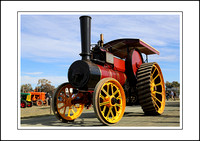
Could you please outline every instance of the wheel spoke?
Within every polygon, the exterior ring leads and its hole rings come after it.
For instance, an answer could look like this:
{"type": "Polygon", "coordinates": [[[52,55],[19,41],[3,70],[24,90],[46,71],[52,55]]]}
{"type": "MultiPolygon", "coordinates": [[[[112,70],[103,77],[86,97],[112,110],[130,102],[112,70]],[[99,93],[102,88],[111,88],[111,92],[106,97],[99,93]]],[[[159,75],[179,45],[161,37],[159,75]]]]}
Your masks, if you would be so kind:
{"type": "Polygon", "coordinates": [[[114,116],[112,109],[111,107],[111,112],[110,112],[113,120],[114,116]]]}
{"type": "Polygon", "coordinates": [[[114,107],[116,114],[118,113],[117,108],[115,105],[114,107]]]}
{"type": "Polygon", "coordinates": [[[119,91],[118,88],[113,94],[114,97],[119,91]]]}
{"type": "Polygon", "coordinates": [[[102,88],[102,91],[108,96],[110,96],[104,88],[102,88]]]}
{"type": "Polygon", "coordinates": [[[113,88],[113,84],[111,82],[111,91],[112,95],[114,95],[113,88]]]}
{"type": "Polygon", "coordinates": [[[66,111],[66,105],[64,109],[64,115],[66,111]]]}
{"type": "Polygon", "coordinates": [[[71,109],[73,113],[74,116],[75,112],[73,109],[71,109]]]}
{"type": "Polygon", "coordinates": [[[123,106],[120,104],[116,103],[115,105],[121,108],[123,106]]]}
{"type": "Polygon", "coordinates": [[[70,99],[72,97],[72,93],[70,92],[70,88],[68,88],[68,92],[70,99]]]}
{"type": "Polygon", "coordinates": [[[61,90],[65,92],[62,92],[62,96],[65,97],[66,97],[66,88],[63,89],[65,90],[61,90]]]}
{"type": "Polygon", "coordinates": [[[101,97],[104,101],[105,99],[105,97],[101,94],[100,95],[100,99],[101,97]]]}
{"type": "Polygon", "coordinates": [[[115,99],[120,100],[121,98],[121,96],[119,96],[115,99]]]}
{"type": "Polygon", "coordinates": [[[59,108],[57,109],[59,110],[63,108],[64,107],[66,106],[64,105],[59,108]]]}
{"type": "Polygon", "coordinates": [[[102,112],[104,113],[106,109],[106,107],[105,105],[102,112]]]}
{"type": "Polygon", "coordinates": [[[100,106],[102,106],[110,103],[108,102],[110,101],[106,101],[101,103],[100,102],[100,106]]]}
{"type": "Polygon", "coordinates": [[[157,69],[154,65],[154,69],[155,68],[152,74],[153,75],[157,69]]]}
{"type": "Polygon", "coordinates": [[[153,98],[154,105],[156,105],[158,109],[160,108],[157,104],[155,100],[153,98]]]}
{"type": "Polygon", "coordinates": [[[69,116],[70,116],[70,112],[71,108],[69,108],[68,115],[69,116]]]}
{"type": "Polygon", "coordinates": [[[156,96],[152,95],[154,99],[156,99],[158,102],[162,103],[156,96]]]}
{"type": "Polygon", "coordinates": [[[107,115],[106,117],[107,119],[110,114],[112,109],[112,108],[113,107],[109,107],[109,110],[107,115]]]}
{"type": "Polygon", "coordinates": [[[157,94],[161,94],[162,96],[162,93],[157,91],[156,92],[157,94]]]}
{"type": "Polygon", "coordinates": [[[153,82],[159,75],[158,73],[154,79],[153,77],[153,82]]]}
{"type": "Polygon", "coordinates": [[[159,83],[154,86],[157,86],[161,85],[163,84],[159,83]]]}

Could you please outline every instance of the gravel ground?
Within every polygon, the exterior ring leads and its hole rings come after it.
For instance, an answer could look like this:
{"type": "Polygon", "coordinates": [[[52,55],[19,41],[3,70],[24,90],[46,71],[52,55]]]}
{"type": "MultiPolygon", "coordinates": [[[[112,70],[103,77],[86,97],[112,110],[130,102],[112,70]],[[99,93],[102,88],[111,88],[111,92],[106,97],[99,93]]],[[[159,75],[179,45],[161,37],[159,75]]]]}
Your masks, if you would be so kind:
{"type": "MultiPolygon", "coordinates": [[[[41,116],[50,115],[54,115],[52,109],[51,111],[50,105],[46,106],[37,106],[33,105],[32,107],[23,108],[19,109],[21,110],[21,116],[22,120],[24,118],[41,116]]],[[[84,108],[84,111],[83,112],[93,111],[93,107],[92,106],[88,109],[84,108]]],[[[172,102],[173,100],[170,99],[169,101],[166,101],[166,103],[168,102],[172,102]]],[[[176,102],[179,102],[179,100],[176,100],[176,102]]]]}
{"type": "MultiPolygon", "coordinates": [[[[40,107],[36,106],[34,106],[30,108],[21,108],[21,127],[85,127],[104,126],[98,120],[96,116],[92,107],[88,109],[84,108],[83,112],[79,118],[78,118],[73,122],[67,123],[63,123],[54,117],[53,111],[50,110],[50,106],[44,106],[40,107]]],[[[166,105],[164,113],[160,116],[145,116],[141,108],[142,107],[138,105],[134,106],[126,106],[125,112],[123,118],[116,124],[112,126],[129,127],[145,127],[143,126],[150,127],[180,127],[180,105],[179,100],[174,101],[170,100],[166,101],[166,105]]]]}

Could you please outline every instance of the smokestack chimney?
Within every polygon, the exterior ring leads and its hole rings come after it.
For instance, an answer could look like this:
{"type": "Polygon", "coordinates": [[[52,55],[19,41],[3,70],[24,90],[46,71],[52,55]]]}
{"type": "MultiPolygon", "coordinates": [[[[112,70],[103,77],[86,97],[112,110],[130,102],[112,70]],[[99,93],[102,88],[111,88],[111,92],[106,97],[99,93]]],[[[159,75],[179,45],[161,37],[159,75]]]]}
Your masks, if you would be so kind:
{"type": "Polygon", "coordinates": [[[80,25],[81,33],[81,37],[82,53],[81,51],[80,56],[82,56],[82,60],[90,60],[90,53],[91,37],[91,17],[89,16],[82,16],[78,19],[80,19],[80,25]]]}

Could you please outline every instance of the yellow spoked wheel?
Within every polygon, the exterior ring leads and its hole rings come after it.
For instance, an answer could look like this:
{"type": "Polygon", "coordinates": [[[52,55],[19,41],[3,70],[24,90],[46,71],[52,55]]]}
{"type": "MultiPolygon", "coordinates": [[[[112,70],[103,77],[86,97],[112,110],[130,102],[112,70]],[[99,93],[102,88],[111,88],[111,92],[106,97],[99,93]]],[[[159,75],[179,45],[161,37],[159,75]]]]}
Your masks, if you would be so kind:
{"type": "Polygon", "coordinates": [[[104,124],[107,125],[114,124],[120,121],[124,113],[126,104],[125,94],[123,89],[121,85],[116,79],[110,78],[104,78],[98,82],[95,88],[93,98],[93,102],[94,110],[96,114],[98,119],[104,124]]]}
{"type": "Polygon", "coordinates": [[[158,64],[154,62],[152,63],[146,63],[142,64],[138,70],[137,75],[137,86],[138,92],[139,102],[142,107],[143,111],[148,115],[159,115],[163,113],[164,112],[165,104],[165,88],[163,76],[160,68],[158,64]]]}
{"type": "Polygon", "coordinates": [[[54,114],[56,117],[57,118],[63,122],[73,121],[80,116],[83,110],[84,106],[85,105],[80,103],[76,104],[73,104],[73,100],[76,99],[80,98],[82,94],[78,93],[78,91],[71,86],[72,85],[68,83],[64,83],[59,86],[54,94],[53,99],[52,106],[54,114]],[[77,93],[74,92],[77,91],[77,93]]]}

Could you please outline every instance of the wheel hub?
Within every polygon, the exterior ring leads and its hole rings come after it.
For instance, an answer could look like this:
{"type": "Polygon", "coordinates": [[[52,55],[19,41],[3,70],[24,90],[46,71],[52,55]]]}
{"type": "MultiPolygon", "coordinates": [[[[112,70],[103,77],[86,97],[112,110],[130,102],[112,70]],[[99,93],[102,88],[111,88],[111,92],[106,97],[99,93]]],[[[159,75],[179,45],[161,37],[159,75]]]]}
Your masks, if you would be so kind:
{"type": "Polygon", "coordinates": [[[105,105],[108,107],[114,106],[117,102],[117,99],[115,97],[111,96],[106,96],[104,102],[108,103],[105,105]]]}
{"type": "Polygon", "coordinates": [[[151,91],[154,95],[157,90],[157,88],[154,82],[152,82],[151,85],[151,91]]]}
{"type": "Polygon", "coordinates": [[[111,100],[111,104],[114,105],[116,103],[117,103],[116,97],[115,99],[114,96],[111,100]]]}
{"type": "Polygon", "coordinates": [[[66,98],[65,103],[66,106],[72,106],[72,102],[71,104],[72,98],[66,98]]]}

